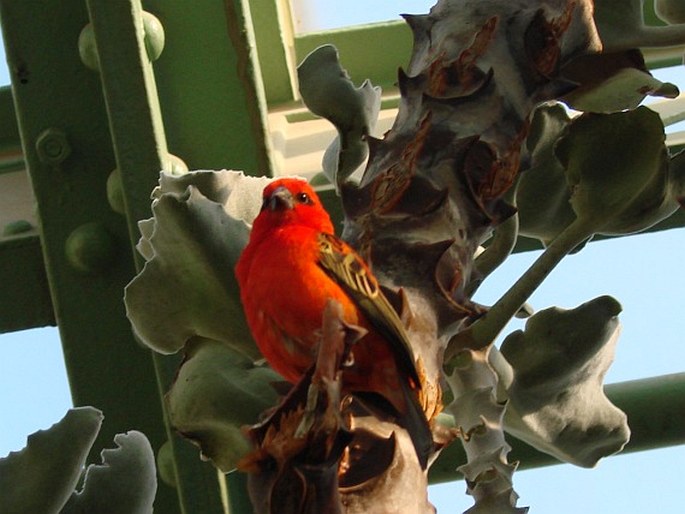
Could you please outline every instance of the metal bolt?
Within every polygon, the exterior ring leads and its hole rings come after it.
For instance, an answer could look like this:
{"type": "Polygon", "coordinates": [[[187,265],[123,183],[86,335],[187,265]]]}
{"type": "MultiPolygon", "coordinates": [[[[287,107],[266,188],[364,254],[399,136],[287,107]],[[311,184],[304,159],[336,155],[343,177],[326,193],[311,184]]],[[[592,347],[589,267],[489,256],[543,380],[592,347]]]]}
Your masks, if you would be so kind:
{"type": "Polygon", "coordinates": [[[54,128],[49,128],[41,133],[36,140],[35,144],[39,159],[44,163],[50,165],[56,165],[62,163],[71,153],[71,148],[66,135],[62,130],[54,128]]]}
{"type": "Polygon", "coordinates": [[[187,164],[179,157],[168,152],[162,162],[163,167],[162,168],[163,170],[172,174],[173,175],[183,175],[189,171],[187,164]]]}
{"type": "Polygon", "coordinates": [[[106,186],[107,197],[110,207],[116,212],[123,215],[126,213],[125,206],[124,196],[121,183],[121,175],[119,169],[115,168],[110,174],[107,179],[106,186]]]}
{"type": "Polygon", "coordinates": [[[99,58],[95,42],[94,32],[92,24],[88,23],[81,31],[78,40],[78,48],[80,57],[85,66],[94,71],[99,71],[99,58]]]}
{"type": "Polygon", "coordinates": [[[143,11],[142,17],[144,32],[144,42],[147,54],[150,61],[154,61],[158,59],[162,52],[165,44],[165,35],[163,26],[159,19],[147,11],[143,11]]]}
{"type": "Polygon", "coordinates": [[[78,227],[68,236],[65,246],[65,251],[68,262],[79,271],[96,274],[106,271],[116,260],[117,252],[117,241],[110,231],[101,223],[91,222],[78,227]]]}
{"type": "MultiPolygon", "coordinates": [[[[143,40],[147,55],[151,62],[157,60],[163,51],[165,44],[165,34],[163,26],[159,19],[147,11],[142,11],[142,19],[144,38],[143,40]]],[[[88,23],[81,31],[78,40],[78,48],[80,57],[85,66],[95,71],[99,71],[100,68],[99,57],[95,40],[95,33],[92,24],[88,23]]]]}

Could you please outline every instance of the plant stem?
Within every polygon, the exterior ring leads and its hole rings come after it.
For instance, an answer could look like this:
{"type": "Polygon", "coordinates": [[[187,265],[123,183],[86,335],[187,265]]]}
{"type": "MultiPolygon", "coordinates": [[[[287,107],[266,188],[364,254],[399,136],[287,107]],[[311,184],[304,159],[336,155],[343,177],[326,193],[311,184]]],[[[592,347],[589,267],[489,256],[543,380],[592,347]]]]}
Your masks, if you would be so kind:
{"type": "Polygon", "coordinates": [[[480,348],[492,343],[506,325],[516,314],[526,301],[560,261],[577,246],[594,234],[594,224],[587,220],[576,219],[552,242],[532,265],[491,308],[486,314],[467,329],[455,337],[446,351],[445,358],[446,363],[463,347],[480,348]]]}
{"type": "MultiPolygon", "coordinates": [[[[515,246],[519,231],[519,217],[518,212],[507,219],[496,228],[492,239],[489,246],[476,258],[474,263],[479,275],[478,280],[468,284],[467,293],[472,296],[484,280],[509,257],[515,246]]],[[[509,202],[513,207],[516,207],[516,194],[518,189],[519,181],[517,181],[509,190],[504,197],[505,201],[509,202]]]]}
{"type": "Polygon", "coordinates": [[[476,283],[469,284],[469,294],[472,295],[485,278],[504,262],[511,253],[515,245],[517,239],[519,226],[518,213],[514,215],[502,223],[496,230],[490,245],[475,259],[475,265],[479,275],[479,281],[476,283]]]}

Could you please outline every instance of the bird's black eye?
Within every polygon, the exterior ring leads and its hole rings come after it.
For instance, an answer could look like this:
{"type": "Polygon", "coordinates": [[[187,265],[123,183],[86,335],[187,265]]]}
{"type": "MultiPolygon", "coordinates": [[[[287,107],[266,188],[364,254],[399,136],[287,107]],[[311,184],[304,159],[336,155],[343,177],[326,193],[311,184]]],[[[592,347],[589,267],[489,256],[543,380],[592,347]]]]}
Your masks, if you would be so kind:
{"type": "Polygon", "coordinates": [[[308,194],[304,192],[300,192],[295,197],[297,202],[302,204],[309,205],[313,204],[313,202],[311,198],[308,194]]]}

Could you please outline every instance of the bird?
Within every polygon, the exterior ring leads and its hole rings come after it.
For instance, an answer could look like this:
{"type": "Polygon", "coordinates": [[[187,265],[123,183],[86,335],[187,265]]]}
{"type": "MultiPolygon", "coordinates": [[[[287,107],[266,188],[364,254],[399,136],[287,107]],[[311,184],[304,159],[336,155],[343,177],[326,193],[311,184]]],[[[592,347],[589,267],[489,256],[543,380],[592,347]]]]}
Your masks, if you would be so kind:
{"type": "Polygon", "coordinates": [[[363,258],[348,244],[336,236],[331,219],[314,190],[305,180],[294,178],[279,178],[264,187],[262,208],[253,223],[248,242],[235,265],[235,273],[247,322],[258,348],[271,367],[289,382],[296,383],[315,362],[321,335],[323,313],[330,299],[340,303],[344,323],[363,328],[365,334],[354,344],[343,368],[341,378],[343,394],[355,396],[363,403],[380,399],[380,404],[388,407],[395,422],[407,430],[414,445],[419,462],[424,469],[433,447],[431,429],[419,400],[421,384],[413,353],[404,325],[363,258]]]}

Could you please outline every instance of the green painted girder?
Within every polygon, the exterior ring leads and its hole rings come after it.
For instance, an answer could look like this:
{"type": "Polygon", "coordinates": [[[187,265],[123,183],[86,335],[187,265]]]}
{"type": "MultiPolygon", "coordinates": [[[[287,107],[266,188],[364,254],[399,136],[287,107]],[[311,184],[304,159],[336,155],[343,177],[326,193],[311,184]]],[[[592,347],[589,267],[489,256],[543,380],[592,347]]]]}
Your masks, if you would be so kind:
{"type": "Polygon", "coordinates": [[[55,317],[49,291],[48,283],[39,236],[33,231],[29,235],[25,235],[8,238],[4,238],[0,244],[0,283],[2,287],[0,291],[0,333],[4,333],[49,325],[55,325],[55,317]]]}
{"type": "MultiPolygon", "coordinates": [[[[132,248],[138,238],[137,221],[151,216],[149,195],[158,180],[159,170],[171,167],[152,67],[148,54],[148,47],[157,46],[149,52],[160,52],[162,32],[156,32],[157,42],[151,42],[152,36],[144,29],[142,8],[139,1],[112,2],[108,0],[87,0],[87,4],[93,37],[87,48],[81,43],[81,52],[94,51],[97,55],[97,64],[106,106],[112,145],[122,191],[130,243],[127,248],[139,271],[143,261],[132,248]]],[[[188,444],[174,434],[165,415],[157,419],[164,425],[168,448],[169,466],[173,471],[178,498],[172,512],[223,512],[220,488],[215,470],[207,463],[200,462],[195,451],[189,451],[188,444]]],[[[156,381],[160,401],[173,379],[179,359],[150,353],[154,368],[149,378],[156,381]]],[[[123,287],[119,292],[120,299],[123,295],[123,287]]]]}
{"type": "Polygon", "coordinates": [[[158,92],[168,145],[172,153],[182,158],[190,169],[216,169],[231,168],[252,174],[267,175],[271,169],[270,142],[267,136],[266,103],[256,58],[256,47],[248,2],[244,0],[203,0],[200,8],[198,3],[185,0],[144,0],[144,8],[161,20],[166,36],[165,48],[154,66],[158,92]]]}
{"type": "Polygon", "coordinates": [[[21,143],[16,118],[12,96],[11,88],[7,86],[0,87],[0,173],[23,169],[24,164],[22,154],[21,143]]]}
{"type": "MultiPolygon", "coordinates": [[[[167,44],[163,51],[156,33],[157,47],[152,49],[154,36],[145,29],[140,1],[87,0],[97,51],[112,140],[124,198],[125,209],[132,241],[138,238],[137,221],[150,216],[149,192],[156,183],[160,169],[169,169],[167,135],[178,137],[172,151],[193,167],[239,167],[248,171],[262,174],[270,172],[270,156],[266,131],[266,108],[255,58],[249,8],[244,1],[205,3],[202,9],[190,9],[188,3],[179,1],[149,2],[150,7],[162,22],[167,44]],[[163,93],[182,92],[193,101],[167,102],[163,93]],[[196,66],[199,61],[208,71],[201,77],[188,73],[188,67],[196,66]],[[205,45],[208,37],[214,42],[209,47],[197,46],[198,42],[205,45]],[[150,62],[160,54],[154,73],[150,62]],[[204,59],[196,59],[201,52],[204,59]]],[[[197,451],[170,434],[170,442],[182,512],[224,512],[227,502],[232,511],[245,512],[249,510],[243,477],[236,474],[229,475],[227,486],[211,465],[199,461],[197,451]]],[[[178,366],[177,360],[154,355],[154,360],[161,394],[167,391],[178,366]]]]}
{"type": "MultiPolygon", "coordinates": [[[[156,451],[167,439],[153,361],[150,354],[135,342],[125,315],[122,297],[123,288],[135,273],[126,219],[112,210],[107,202],[106,181],[115,164],[99,76],[84,66],[80,59],[77,43],[81,31],[88,22],[85,4],[78,0],[1,0],[0,16],[13,89],[17,120],[25,158],[37,203],[42,249],[56,319],[58,323],[74,405],[95,405],[105,412],[105,421],[90,459],[99,461],[98,449],[111,445],[114,434],[134,429],[144,432],[156,451]],[[73,252],[67,256],[68,244],[73,252]]],[[[157,504],[160,512],[178,512],[178,499],[174,489],[161,484],[157,504]]],[[[19,271],[19,263],[11,262],[13,269],[19,271]]]]}
{"type": "MultiPolygon", "coordinates": [[[[673,374],[612,384],[605,386],[605,394],[616,406],[626,413],[631,433],[630,440],[621,453],[622,454],[685,444],[685,373],[673,374]]],[[[429,477],[431,483],[451,481],[460,478],[457,467],[468,462],[462,445],[457,443],[449,446],[431,467],[429,477]]],[[[520,462],[519,469],[528,469],[562,463],[553,457],[536,449],[508,435],[507,439],[513,448],[507,459],[511,462],[520,462]]]]}
{"type": "MultiPolygon", "coordinates": [[[[139,3],[89,2],[101,63],[106,104],[103,100],[99,75],[81,64],[76,43],[88,20],[82,1],[42,3],[36,16],[37,4],[7,0],[0,4],[23,144],[39,207],[45,261],[57,313],[74,403],[98,405],[106,413],[107,421],[96,446],[110,441],[114,433],[136,428],[146,432],[157,451],[169,435],[160,407],[160,391],[165,391],[178,363],[168,364],[135,346],[122,306],[123,287],[135,273],[131,241],[137,239],[136,220],[150,216],[149,194],[167,160],[166,143],[149,63],[142,56],[130,10],[140,12],[139,3]],[[106,180],[116,165],[121,171],[128,221],[112,211],[106,200],[106,180]],[[98,257],[90,270],[77,270],[64,253],[68,239],[76,234],[85,235],[86,259],[93,253],[98,257]],[[100,241],[88,250],[88,238],[100,241]]],[[[167,99],[165,112],[171,140],[177,152],[195,168],[239,167],[253,173],[270,173],[263,95],[253,54],[254,44],[249,30],[249,11],[244,2],[208,2],[203,10],[190,9],[186,1],[151,2],[162,19],[175,20],[167,34],[166,58],[159,66],[161,96],[167,99]]],[[[178,493],[162,485],[157,504],[159,512],[178,512],[190,512],[224,512],[226,493],[237,512],[247,512],[243,477],[235,475],[222,490],[215,469],[198,459],[198,449],[172,439],[178,493]]],[[[34,261],[42,256],[36,243],[29,250],[34,261]]],[[[1,262],[16,269],[13,256],[1,262]]],[[[10,136],[17,123],[4,123],[10,136]]]]}
{"type": "Polygon", "coordinates": [[[250,5],[256,42],[258,50],[258,58],[265,95],[270,105],[277,105],[291,102],[299,97],[296,74],[296,60],[294,44],[294,29],[290,4],[290,0],[251,0],[250,5]]]}
{"type": "MultiPolygon", "coordinates": [[[[48,286],[38,231],[26,219],[4,219],[0,226],[0,305],[0,333],[23,330],[56,323],[48,286]],[[19,230],[17,223],[25,224],[19,230]]],[[[12,95],[10,86],[0,87],[0,176],[4,173],[26,173],[12,95]]],[[[6,196],[13,192],[3,191],[6,196]]]]}

